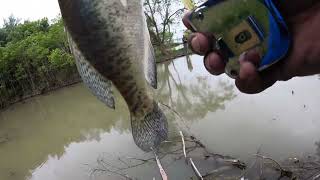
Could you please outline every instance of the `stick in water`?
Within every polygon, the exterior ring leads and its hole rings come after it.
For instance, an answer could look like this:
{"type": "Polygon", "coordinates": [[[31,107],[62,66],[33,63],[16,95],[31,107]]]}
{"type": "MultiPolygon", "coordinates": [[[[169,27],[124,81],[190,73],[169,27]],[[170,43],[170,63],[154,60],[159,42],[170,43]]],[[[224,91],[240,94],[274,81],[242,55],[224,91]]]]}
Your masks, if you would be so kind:
{"type": "Polygon", "coordinates": [[[312,180],[316,180],[320,178],[320,174],[317,175],[312,178],[312,180]]]}
{"type": "MultiPolygon", "coordinates": [[[[186,148],[185,143],[184,136],[182,132],[183,131],[180,131],[181,141],[182,139],[183,151],[185,159],[187,159],[186,148]]],[[[187,161],[186,160],[186,162],[187,162],[187,161]]]]}
{"type": "Polygon", "coordinates": [[[153,152],[157,163],[158,167],[159,168],[162,179],[163,180],[168,180],[167,174],[166,173],[161,164],[160,160],[157,155],[155,151],[152,149],[153,152]]]}
{"type": "Polygon", "coordinates": [[[201,174],[195,165],[192,159],[193,158],[189,158],[189,159],[191,163],[191,165],[196,174],[200,180],[203,180],[203,178],[201,174]]]}

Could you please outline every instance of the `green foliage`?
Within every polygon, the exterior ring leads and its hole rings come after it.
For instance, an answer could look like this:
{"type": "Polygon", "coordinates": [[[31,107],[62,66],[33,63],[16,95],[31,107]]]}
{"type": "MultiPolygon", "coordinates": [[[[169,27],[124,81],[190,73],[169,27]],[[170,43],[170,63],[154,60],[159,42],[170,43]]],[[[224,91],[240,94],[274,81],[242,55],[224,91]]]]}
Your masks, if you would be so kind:
{"type": "Polygon", "coordinates": [[[152,43],[154,46],[156,53],[157,57],[164,57],[171,56],[172,52],[172,48],[175,44],[173,37],[177,24],[181,21],[181,17],[184,10],[180,1],[181,0],[145,0],[144,5],[145,13],[149,31],[152,43]]]}
{"type": "MultiPolygon", "coordinates": [[[[30,96],[32,96],[79,80],[80,78],[76,70],[73,57],[70,51],[62,19],[59,17],[51,22],[46,18],[35,21],[25,21],[20,24],[20,19],[10,16],[4,23],[3,27],[0,30],[0,108],[30,96]]],[[[150,32],[152,42],[155,47],[157,56],[166,57],[171,57],[173,48],[176,44],[173,39],[174,28],[171,28],[172,25],[176,24],[184,9],[176,9],[179,5],[180,1],[176,0],[171,1],[167,0],[162,1],[158,0],[147,0],[145,4],[148,28],[150,32]]]]}
{"type": "Polygon", "coordinates": [[[4,22],[4,27],[0,29],[0,107],[24,97],[31,96],[42,92],[49,89],[64,85],[66,83],[79,78],[77,74],[73,58],[69,49],[61,17],[50,23],[46,18],[36,21],[26,21],[23,23],[19,23],[19,20],[11,16],[4,22]]]}
{"type": "Polygon", "coordinates": [[[48,57],[50,64],[52,64],[54,68],[61,68],[69,66],[72,66],[74,63],[73,56],[70,54],[60,49],[54,49],[50,54],[48,57]]]}

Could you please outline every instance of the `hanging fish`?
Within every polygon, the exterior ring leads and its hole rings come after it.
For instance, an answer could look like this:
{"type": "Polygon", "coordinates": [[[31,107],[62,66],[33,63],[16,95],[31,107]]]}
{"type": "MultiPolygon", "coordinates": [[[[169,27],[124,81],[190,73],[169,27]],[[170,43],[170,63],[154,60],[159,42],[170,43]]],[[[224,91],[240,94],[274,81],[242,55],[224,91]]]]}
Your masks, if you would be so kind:
{"type": "Polygon", "coordinates": [[[151,44],[148,30],[141,0],[59,0],[59,3],[61,11],[69,37],[70,46],[75,57],[78,70],[84,82],[95,96],[111,108],[115,108],[115,102],[113,97],[112,86],[116,87],[124,98],[130,111],[130,117],[133,137],[135,142],[142,150],[147,151],[158,148],[161,142],[167,139],[168,129],[167,119],[152,96],[150,86],[156,88],[157,84],[156,65],[153,48],[151,44]]]}

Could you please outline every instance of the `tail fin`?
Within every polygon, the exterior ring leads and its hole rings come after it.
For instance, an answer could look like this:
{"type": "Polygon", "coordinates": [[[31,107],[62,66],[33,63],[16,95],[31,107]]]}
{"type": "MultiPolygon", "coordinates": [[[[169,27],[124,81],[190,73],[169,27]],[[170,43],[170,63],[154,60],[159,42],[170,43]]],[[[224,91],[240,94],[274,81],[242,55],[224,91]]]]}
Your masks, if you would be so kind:
{"type": "Polygon", "coordinates": [[[152,111],[141,118],[139,118],[132,116],[131,119],[132,135],[136,145],[144,151],[148,152],[152,150],[153,149],[157,149],[161,143],[162,142],[167,139],[168,135],[168,123],[166,118],[164,114],[161,110],[156,103],[154,103],[154,107],[153,111],[152,111]]]}

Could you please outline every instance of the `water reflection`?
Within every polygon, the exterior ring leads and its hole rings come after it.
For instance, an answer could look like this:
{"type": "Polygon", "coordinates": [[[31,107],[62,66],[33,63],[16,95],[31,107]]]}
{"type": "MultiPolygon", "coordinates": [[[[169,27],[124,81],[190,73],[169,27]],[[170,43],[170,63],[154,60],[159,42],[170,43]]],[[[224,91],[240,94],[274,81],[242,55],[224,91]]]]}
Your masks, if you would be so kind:
{"type": "Polygon", "coordinates": [[[186,56],[186,60],[189,72],[192,72],[193,70],[193,64],[192,64],[190,56],[186,56]]]}
{"type": "Polygon", "coordinates": [[[157,93],[161,102],[168,105],[179,112],[185,112],[182,114],[185,119],[195,121],[201,119],[206,116],[208,112],[214,112],[217,110],[225,108],[225,103],[232,100],[236,97],[234,90],[234,85],[228,81],[221,79],[215,84],[210,84],[211,82],[207,79],[211,78],[207,75],[199,75],[195,72],[189,80],[190,76],[185,73],[193,73],[193,68],[194,66],[189,58],[182,57],[175,61],[167,62],[158,66],[159,76],[159,90],[157,93]]]}
{"type": "MultiPolygon", "coordinates": [[[[91,175],[99,176],[115,176],[119,179],[148,179],[152,178],[151,174],[158,179],[161,179],[157,173],[157,168],[155,165],[155,157],[151,154],[145,154],[141,156],[118,156],[110,154],[104,154],[104,156],[99,157],[96,163],[91,168],[91,175]]],[[[206,177],[205,179],[209,179],[219,174],[224,174],[220,177],[236,177],[246,167],[243,163],[230,157],[209,153],[205,146],[199,141],[193,137],[184,136],[184,141],[185,143],[187,156],[192,158],[193,160],[202,171],[206,177]]],[[[182,142],[180,137],[176,137],[162,144],[158,153],[159,160],[170,179],[196,179],[196,176],[190,166],[189,160],[186,160],[183,154],[181,147],[182,142]]]]}
{"type": "Polygon", "coordinates": [[[315,144],[317,148],[316,149],[316,153],[320,158],[320,141],[319,141],[315,143],[315,144]]]}
{"type": "MultiPolygon", "coordinates": [[[[124,154],[139,154],[143,157],[146,155],[138,150],[134,145],[130,133],[130,126],[129,115],[125,103],[120,96],[116,93],[117,107],[115,111],[107,108],[94,97],[81,85],[77,85],[44,96],[40,96],[23,103],[15,105],[7,111],[1,112],[0,121],[0,134],[3,142],[0,146],[0,159],[10,163],[0,164],[0,179],[23,179],[32,173],[31,179],[37,177],[41,177],[43,170],[48,169],[48,165],[59,163],[63,159],[73,155],[68,153],[73,144],[80,144],[87,145],[95,142],[105,144],[108,152],[118,152],[119,148],[124,149],[124,154]],[[128,140],[124,143],[119,142],[119,146],[107,142],[103,143],[112,136],[115,132],[125,135],[128,140]],[[28,123],[21,127],[21,120],[28,123]],[[106,144],[112,145],[112,148],[106,144]]],[[[169,105],[173,108],[180,112],[189,112],[182,115],[189,120],[199,120],[209,112],[213,112],[224,107],[224,103],[234,98],[233,87],[230,83],[220,81],[214,86],[207,83],[207,77],[202,75],[192,76],[184,76],[185,73],[193,73],[194,66],[190,59],[186,60],[182,58],[174,62],[159,65],[159,89],[155,95],[164,103],[169,105]],[[194,77],[194,79],[186,80],[190,77],[194,77]]],[[[180,128],[175,126],[172,121],[177,120],[172,114],[168,114],[170,120],[171,136],[175,136],[180,128]]],[[[139,176],[146,176],[142,167],[140,174],[138,169],[134,169],[134,174],[139,174],[139,176]]],[[[162,151],[170,150],[174,146],[167,144],[162,147],[162,151]]],[[[88,156],[95,161],[98,159],[99,154],[95,154],[88,156]]],[[[117,139],[119,135],[113,137],[117,139]]],[[[151,168],[149,172],[154,172],[151,168]]]]}
{"type": "MultiPolygon", "coordinates": [[[[287,157],[297,157],[303,153],[316,153],[320,155],[320,143],[314,146],[315,141],[319,141],[320,115],[318,110],[320,94],[315,93],[314,89],[319,89],[318,77],[310,77],[302,79],[294,79],[290,82],[278,84],[262,94],[256,95],[245,95],[238,92],[233,85],[233,81],[224,76],[215,77],[208,74],[203,66],[202,57],[192,56],[190,60],[181,57],[175,61],[159,65],[159,90],[155,91],[155,96],[164,104],[169,105],[185,119],[188,126],[187,130],[204,144],[208,151],[239,158],[250,164],[253,155],[262,143],[262,153],[279,161],[287,157]]],[[[128,110],[122,98],[117,95],[117,107],[115,111],[108,108],[94,98],[82,84],[63,89],[44,96],[40,96],[24,103],[17,104],[9,109],[0,113],[0,179],[7,180],[11,179],[54,180],[59,179],[64,180],[75,179],[80,180],[95,179],[119,179],[119,176],[103,173],[90,176],[93,168],[98,167],[101,159],[114,166],[125,166],[117,157],[123,157],[126,161],[130,157],[146,159],[153,158],[152,153],[146,154],[135,145],[131,134],[128,110]]],[[[181,156],[181,142],[172,142],[161,146],[159,156],[172,151],[179,150],[178,154],[166,156],[161,160],[170,179],[183,179],[195,176],[190,166],[185,164],[184,159],[175,158],[181,156]]],[[[156,163],[152,160],[144,165],[127,171],[128,175],[142,179],[160,178],[156,163]]],[[[198,147],[190,154],[202,173],[208,172],[221,165],[223,161],[216,164],[212,157],[204,161],[203,154],[199,153],[202,148],[198,147]]],[[[179,130],[185,130],[179,119],[168,107],[165,111],[168,118],[170,141],[179,140],[179,130]]],[[[187,142],[187,147],[193,148],[192,142],[187,142]]],[[[138,163],[141,161],[131,159],[130,163],[138,163]]],[[[186,139],[191,138],[189,134],[185,133],[186,139]]]]}
{"type": "Polygon", "coordinates": [[[110,132],[112,128],[116,127],[118,132],[123,133],[129,132],[130,125],[128,119],[129,115],[126,111],[126,106],[123,101],[119,98],[118,107],[116,111],[110,110],[104,106],[88,93],[86,88],[81,85],[67,88],[44,96],[40,96],[23,103],[15,105],[9,110],[0,113],[0,135],[8,140],[4,143],[0,143],[0,160],[7,163],[0,163],[0,179],[23,179],[28,176],[29,172],[48,160],[51,156],[59,158],[64,154],[66,145],[73,143],[81,142],[89,140],[100,140],[100,134],[103,132],[110,132]]]}

